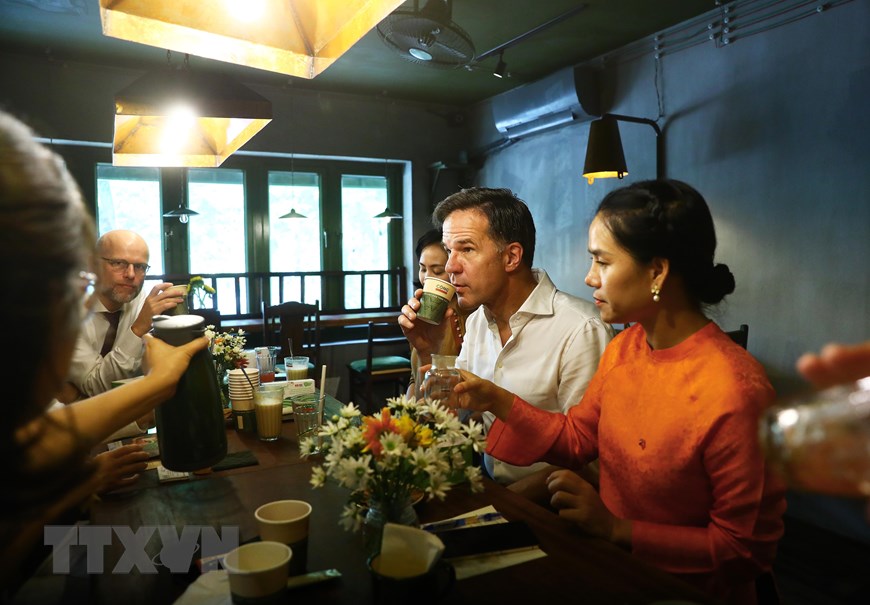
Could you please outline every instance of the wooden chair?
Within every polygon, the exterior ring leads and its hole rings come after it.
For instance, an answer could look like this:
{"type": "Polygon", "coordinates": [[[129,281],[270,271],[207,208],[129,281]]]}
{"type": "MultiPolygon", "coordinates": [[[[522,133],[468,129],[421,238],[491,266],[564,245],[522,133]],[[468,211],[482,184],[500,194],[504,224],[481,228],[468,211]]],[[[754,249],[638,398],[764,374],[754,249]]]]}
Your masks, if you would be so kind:
{"type": "Polygon", "coordinates": [[[748,336],[749,328],[748,324],[741,324],[737,330],[730,331],[726,331],[726,334],[731,337],[734,342],[740,345],[742,348],[747,349],[748,343],[748,336]]]}
{"type": "Polygon", "coordinates": [[[621,328],[617,327],[619,325],[617,324],[610,324],[613,330],[614,336],[618,334],[624,330],[630,327],[630,323],[627,322],[623,324],[621,328]]]}
{"type": "Polygon", "coordinates": [[[380,406],[374,401],[373,388],[375,384],[391,383],[393,387],[393,395],[398,396],[406,391],[411,371],[411,363],[408,357],[396,355],[378,355],[376,351],[394,347],[403,342],[407,343],[396,322],[368,322],[366,357],[352,361],[347,365],[350,378],[350,400],[366,414],[374,413],[380,406]]]}
{"type": "Polygon", "coordinates": [[[200,316],[205,319],[204,326],[213,325],[215,332],[221,331],[221,314],[219,310],[215,309],[197,309],[190,311],[191,314],[200,316]]]}
{"type": "Polygon", "coordinates": [[[278,363],[283,363],[284,357],[290,356],[290,344],[292,340],[292,355],[309,357],[309,373],[319,366],[320,360],[320,315],[319,300],[312,304],[308,304],[292,301],[270,306],[264,301],[262,307],[264,346],[281,346],[278,356],[278,363]]]}

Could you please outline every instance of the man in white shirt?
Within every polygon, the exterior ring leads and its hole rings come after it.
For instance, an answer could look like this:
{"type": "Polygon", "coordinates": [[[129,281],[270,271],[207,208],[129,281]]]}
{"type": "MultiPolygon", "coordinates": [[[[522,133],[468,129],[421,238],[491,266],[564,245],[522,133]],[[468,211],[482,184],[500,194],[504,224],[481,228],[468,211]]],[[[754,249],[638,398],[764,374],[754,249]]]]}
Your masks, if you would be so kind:
{"type": "MultiPolygon", "coordinates": [[[[535,244],[535,223],[526,204],[507,189],[470,188],[449,196],[434,209],[433,222],[442,228],[444,243],[449,255],[446,270],[455,287],[460,308],[480,307],[468,317],[458,366],[512,391],[539,408],[562,413],[578,403],[597,368],[601,354],[613,335],[612,328],[601,320],[593,303],[558,291],[544,270],[532,268],[535,244]]],[[[553,467],[541,463],[526,467],[512,466],[484,455],[485,468],[494,479],[530,496],[545,493],[543,481],[553,467]]],[[[443,337],[445,321],[439,327],[415,320],[420,301],[413,297],[403,308],[399,323],[410,343],[421,353],[421,364],[430,363],[430,355],[443,337]]],[[[487,430],[492,421],[492,415],[483,415],[487,430]]]]}
{"type": "Polygon", "coordinates": [[[149,266],[149,249],[144,239],[136,233],[128,230],[114,230],[104,234],[97,242],[97,299],[92,316],[83,324],[78,338],[68,379],[69,383],[61,398],[67,404],[79,398],[93,396],[111,389],[112,382],[141,375],[141,363],[144,351],[142,336],[150,330],[153,316],[165,313],[184,300],[164,291],[174,284],[162,282],[153,287],[149,293],[143,293],[143,285],[149,266]]]}

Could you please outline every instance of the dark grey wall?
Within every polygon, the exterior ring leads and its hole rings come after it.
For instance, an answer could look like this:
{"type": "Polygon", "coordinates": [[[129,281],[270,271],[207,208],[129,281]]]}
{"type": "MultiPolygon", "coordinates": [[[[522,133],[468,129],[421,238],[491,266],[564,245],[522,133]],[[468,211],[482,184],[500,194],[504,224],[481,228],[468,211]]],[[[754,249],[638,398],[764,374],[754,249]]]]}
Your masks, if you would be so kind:
{"type": "MultiPolygon", "coordinates": [[[[780,395],[806,387],[793,368],[798,356],[831,341],[854,342],[870,339],[870,111],[870,2],[855,1],[719,48],[707,43],[662,57],[660,89],[663,101],[667,175],[690,183],[704,194],[713,211],[718,237],[717,261],[730,265],[738,287],[712,317],[728,330],[746,322],[750,325],[749,351],[763,363],[780,395]]],[[[605,193],[623,184],[615,179],[586,184],[581,175],[589,123],[582,123],[535,135],[489,154],[477,178],[479,185],[511,188],[530,205],[539,231],[535,265],[545,268],[562,289],[589,299],[591,291],[581,282],[588,267],[586,232],[594,209],[605,193]]],[[[654,58],[648,55],[628,61],[607,63],[605,89],[614,100],[605,109],[614,113],[653,118],[658,114],[654,58]]],[[[854,537],[870,540],[870,526],[863,515],[864,503],[795,493],[788,499],[792,513],[854,537]]],[[[631,181],[655,177],[654,132],[647,125],[619,123],[631,181]]],[[[498,148],[487,105],[475,108],[474,148],[498,148]]]]}
{"type": "MultiPolygon", "coordinates": [[[[719,48],[707,43],[662,58],[660,87],[663,99],[667,176],[687,181],[704,194],[714,214],[719,242],[716,259],[729,265],[736,277],[737,289],[712,316],[727,329],[750,324],[749,350],[764,364],[781,393],[803,386],[793,371],[798,355],[833,340],[850,342],[870,338],[870,127],[867,108],[870,84],[870,3],[857,1],[719,48]]],[[[580,123],[532,136],[489,154],[476,180],[483,186],[508,186],[531,205],[538,232],[536,264],[548,270],[561,289],[589,298],[590,290],[581,282],[587,268],[586,231],[595,207],[605,193],[625,183],[655,176],[654,131],[644,124],[619,123],[630,173],[625,181],[599,180],[589,186],[581,176],[589,123],[580,123]]],[[[658,112],[652,55],[607,65],[605,86],[614,98],[607,111],[654,119],[658,112]]],[[[494,144],[487,107],[476,108],[475,145],[483,148],[494,144]]]]}

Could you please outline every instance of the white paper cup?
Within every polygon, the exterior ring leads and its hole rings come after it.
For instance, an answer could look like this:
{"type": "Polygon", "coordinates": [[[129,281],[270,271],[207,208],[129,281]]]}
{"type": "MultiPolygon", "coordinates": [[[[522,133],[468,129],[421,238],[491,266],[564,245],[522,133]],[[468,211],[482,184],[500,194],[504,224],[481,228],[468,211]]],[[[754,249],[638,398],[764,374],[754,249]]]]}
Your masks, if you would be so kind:
{"type": "Polygon", "coordinates": [[[188,308],[186,303],[187,291],[187,285],[173,285],[173,286],[166,288],[163,292],[173,297],[179,297],[183,299],[182,302],[167,311],[167,314],[174,315],[184,314],[188,312],[188,308]]]}
{"type": "Polygon", "coordinates": [[[245,400],[253,398],[253,392],[252,385],[255,390],[260,384],[259,375],[259,370],[256,368],[236,368],[228,371],[228,387],[230,399],[245,400]],[[247,379],[244,375],[247,374],[247,379]]]}
{"type": "Polygon", "coordinates": [[[261,541],[242,545],[229,552],[224,558],[224,565],[228,573],[231,594],[234,602],[251,599],[262,599],[284,594],[289,573],[289,565],[293,555],[291,548],[283,543],[271,541],[261,541]]]}
{"type": "Polygon", "coordinates": [[[254,367],[238,368],[228,370],[228,379],[230,383],[237,382],[248,384],[248,380],[244,376],[245,372],[255,385],[259,379],[259,370],[254,363],[254,367]]]}
{"type": "Polygon", "coordinates": [[[245,411],[254,410],[254,402],[252,398],[246,399],[231,399],[231,406],[233,410],[240,411],[245,411]]]}
{"type": "Polygon", "coordinates": [[[289,545],[295,555],[290,565],[290,575],[298,575],[306,572],[307,560],[307,545],[308,541],[310,516],[312,508],[309,503],[299,500],[280,500],[264,504],[255,510],[255,515],[261,540],[278,542],[289,545]]]}
{"type": "Polygon", "coordinates": [[[170,295],[170,296],[183,298],[187,296],[187,285],[173,285],[162,291],[170,295]]]}
{"type": "Polygon", "coordinates": [[[455,293],[455,288],[450,282],[436,278],[429,277],[424,280],[424,291],[420,300],[421,304],[416,316],[423,321],[432,324],[440,324],[443,319],[449,303],[452,299],[455,293]]]}

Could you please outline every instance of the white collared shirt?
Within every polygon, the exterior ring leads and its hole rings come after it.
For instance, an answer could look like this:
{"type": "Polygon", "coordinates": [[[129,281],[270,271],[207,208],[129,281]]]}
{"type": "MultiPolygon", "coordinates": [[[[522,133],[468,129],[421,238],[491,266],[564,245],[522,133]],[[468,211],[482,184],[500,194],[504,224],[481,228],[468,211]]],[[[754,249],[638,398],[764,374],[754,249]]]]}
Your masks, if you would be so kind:
{"type": "Polygon", "coordinates": [[[130,302],[122,305],[117,334],[113,349],[104,357],[99,354],[108,328],[108,319],[102,314],[108,310],[98,299],[91,317],[82,324],[71,365],[68,380],[73,384],[86,396],[93,396],[111,389],[113,381],[141,375],[141,362],[144,352],[144,342],[131,329],[145,302],[148,292],[144,289],[130,302]]]}
{"type": "MultiPolygon", "coordinates": [[[[597,368],[600,357],[613,335],[612,327],[602,322],[594,303],[557,290],[544,270],[533,269],[538,284],[516,313],[510,319],[511,335],[503,348],[497,325],[489,312],[483,305],[470,315],[466,323],[466,332],[458,361],[459,366],[510,391],[540,409],[563,413],[579,402],[597,368]]],[[[490,474],[501,483],[511,483],[543,467],[547,463],[539,463],[526,467],[513,466],[484,455],[484,461],[490,474]]],[[[494,418],[492,414],[484,413],[484,424],[488,430],[494,418]]]]}

